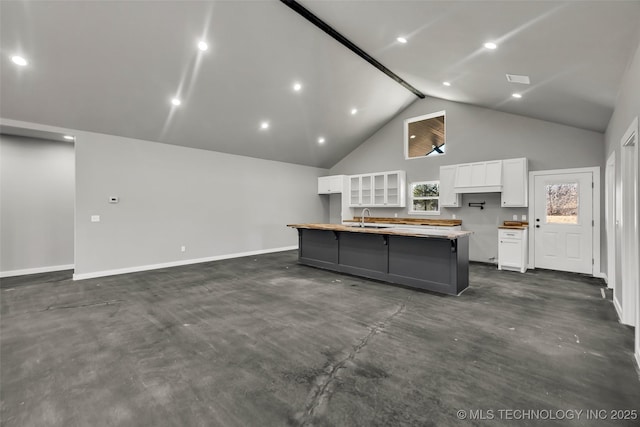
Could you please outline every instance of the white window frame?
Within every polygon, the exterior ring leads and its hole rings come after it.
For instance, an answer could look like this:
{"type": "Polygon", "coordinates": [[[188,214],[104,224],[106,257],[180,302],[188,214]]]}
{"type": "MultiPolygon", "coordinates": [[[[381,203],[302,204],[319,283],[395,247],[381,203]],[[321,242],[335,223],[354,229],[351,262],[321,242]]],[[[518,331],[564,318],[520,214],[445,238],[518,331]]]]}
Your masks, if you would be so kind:
{"type": "Polygon", "coordinates": [[[413,182],[409,184],[409,209],[408,213],[415,215],[441,215],[440,206],[440,180],[432,180],[430,181],[423,181],[413,182]],[[436,197],[431,196],[427,197],[420,197],[414,198],[413,193],[414,187],[418,185],[424,185],[427,184],[438,184],[438,196],[436,197]],[[434,211],[418,211],[414,210],[414,200],[430,200],[434,199],[438,200],[438,210],[434,211]]]}

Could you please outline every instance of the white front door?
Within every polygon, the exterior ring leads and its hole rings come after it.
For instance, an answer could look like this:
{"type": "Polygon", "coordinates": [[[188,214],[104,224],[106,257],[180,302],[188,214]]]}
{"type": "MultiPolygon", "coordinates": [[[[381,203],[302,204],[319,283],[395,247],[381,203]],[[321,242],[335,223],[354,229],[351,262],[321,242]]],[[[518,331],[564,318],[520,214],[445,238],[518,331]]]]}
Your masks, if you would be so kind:
{"type": "Polygon", "coordinates": [[[589,274],[593,273],[593,255],[592,251],[593,227],[593,174],[588,171],[578,173],[557,173],[546,175],[536,175],[534,187],[534,216],[531,229],[534,234],[535,249],[534,260],[535,267],[589,274]]]}

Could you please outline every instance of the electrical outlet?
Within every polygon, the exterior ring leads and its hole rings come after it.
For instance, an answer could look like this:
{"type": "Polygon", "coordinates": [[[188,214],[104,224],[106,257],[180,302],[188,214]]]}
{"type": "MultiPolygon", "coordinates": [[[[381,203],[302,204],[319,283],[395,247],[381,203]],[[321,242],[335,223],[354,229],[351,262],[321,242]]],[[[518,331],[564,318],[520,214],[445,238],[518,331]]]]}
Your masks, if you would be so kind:
{"type": "Polygon", "coordinates": [[[186,246],[181,246],[181,252],[185,252],[186,250],[186,246]]]}
{"type": "Polygon", "coordinates": [[[456,214],[452,214],[452,219],[456,219],[456,214]]]}
{"type": "Polygon", "coordinates": [[[517,215],[513,215],[512,218],[514,221],[517,220],[517,215]]]}
{"type": "Polygon", "coordinates": [[[397,212],[396,214],[395,212],[394,217],[397,218],[398,216],[397,212]]]}
{"type": "Polygon", "coordinates": [[[527,218],[527,216],[526,215],[522,215],[521,218],[524,222],[527,218]]]}

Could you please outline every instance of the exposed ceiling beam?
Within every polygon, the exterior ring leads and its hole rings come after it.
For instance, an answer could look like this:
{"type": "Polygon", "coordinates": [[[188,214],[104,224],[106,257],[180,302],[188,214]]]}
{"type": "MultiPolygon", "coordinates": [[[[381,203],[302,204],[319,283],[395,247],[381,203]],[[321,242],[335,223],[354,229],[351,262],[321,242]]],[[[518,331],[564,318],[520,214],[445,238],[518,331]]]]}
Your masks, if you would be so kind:
{"type": "Polygon", "coordinates": [[[312,23],[355,53],[398,83],[405,88],[421,99],[426,97],[423,93],[404,80],[367,53],[325,22],[303,6],[294,0],[280,0],[285,4],[312,23]]]}

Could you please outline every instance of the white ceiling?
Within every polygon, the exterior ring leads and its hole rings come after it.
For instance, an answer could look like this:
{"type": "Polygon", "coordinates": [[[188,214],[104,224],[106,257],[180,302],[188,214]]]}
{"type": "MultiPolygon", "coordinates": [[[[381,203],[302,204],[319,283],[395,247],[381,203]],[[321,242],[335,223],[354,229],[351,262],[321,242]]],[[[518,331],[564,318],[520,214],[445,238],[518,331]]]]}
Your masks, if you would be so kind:
{"type": "MultiPolygon", "coordinates": [[[[2,55],[0,73],[0,117],[321,167],[330,167],[418,98],[278,1],[235,1],[203,2],[84,1],[78,2],[0,1],[0,46],[2,55]],[[13,54],[24,54],[30,65],[20,68],[9,60],[13,54]],[[211,45],[207,52],[199,52],[195,46],[202,37],[211,45]],[[174,108],[169,101],[178,94],[183,104],[174,108]],[[304,84],[300,93],[292,91],[294,80],[304,84]],[[262,120],[271,122],[268,131],[258,129],[262,120]],[[319,136],[327,138],[323,145],[316,143],[319,136]],[[360,110],[351,116],[353,106],[360,110]]],[[[567,2],[517,1],[304,1],[299,2],[398,75],[426,94],[603,132],[609,121],[622,75],[640,36],[640,1],[589,1],[567,2]],[[532,85],[526,86],[506,82],[505,73],[530,75],[532,85]],[[495,51],[486,51],[481,44],[492,39],[500,45],[495,51]],[[510,97],[514,90],[524,94],[519,101],[510,97]],[[400,34],[409,38],[404,45],[395,40],[400,34]],[[452,81],[451,88],[441,85],[444,80],[452,81]]]]}

